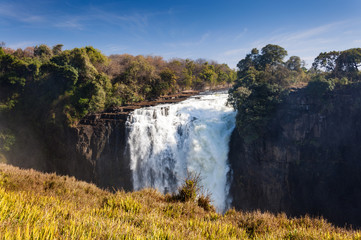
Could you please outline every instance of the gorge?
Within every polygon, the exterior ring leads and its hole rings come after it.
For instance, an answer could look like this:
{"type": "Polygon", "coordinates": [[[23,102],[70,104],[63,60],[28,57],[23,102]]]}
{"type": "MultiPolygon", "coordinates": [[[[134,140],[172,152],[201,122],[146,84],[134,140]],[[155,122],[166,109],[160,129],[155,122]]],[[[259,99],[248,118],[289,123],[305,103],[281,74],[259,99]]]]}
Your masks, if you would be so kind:
{"type": "MultiPolygon", "coordinates": [[[[254,49],[239,62],[237,74],[226,65],[201,61],[181,60],[164,61],[160,58],[154,57],[119,55],[111,57],[111,64],[106,65],[109,59],[91,46],[57,53],[41,59],[36,55],[21,62],[18,57],[0,49],[1,68],[0,161],[27,168],[73,176],[112,191],[122,189],[129,191],[150,187],[156,188],[163,193],[175,192],[189,173],[199,173],[205,189],[210,191],[213,203],[220,213],[230,207],[247,211],[260,210],[275,213],[284,212],[290,216],[310,215],[324,217],[340,226],[347,224],[361,227],[361,173],[361,123],[361,78],[357,66],[361,49],[351,49],[339,52],[321,53],[311,70],[304,69],[300,57],[294,56],[284,62],[287,51],[280,46],[269,44],[260,50],[254,49]],[[227,93],[194,96],[184,101],[189,96],[206,89],[229,86],[229,102],[237,112],[226,106],[227,93]],[[334,63],[334,68],[324,71],[327,62],[334,63]],[[36,60],[40,60],[39,64],[32,64],[36,60]]],[[[45,45],[38,49],[47,49],[45,45]]]]}
{"type": "Polygon", "coordinates": [[[176,190],[188,171],[199,172],[202,176],[204,185],[212,194],[214,203],[221,212],[228,207],[250,211],[258,209],[275,213],[284,212],[292,217],[307,214],[314,216],[323,216],[332,222],[342,226],[347,223],[357,227],[361,225],[360,217],[361,167],[359,160],[361,153],[361,137],[360,128],[361,108],[360,85],[353,85],[333,92],[321,98],[311,97],[306,91],[301,89],[290,94],[286,101],[278,107],[269,124],[271,134],[250,144],[246,142],[234,127],[234,112],[224,105],[227,94],[196,96],[180,103],[161,105],[136,110],[129,117],[121,113],[103,114],[86,117],[77,127],[65,129],[62,133],[47,136],[45,140],[49,155],[44,157],[47,161],[39,159],[33,148],[28,151],[27,158],[35,161],[11,162],[12,164],[28,168],[37,168],[41,170],[70,175],[108,189],[123,189],[129,191],[146,187],[155,187],[162,192],[171,192],[176,190]],[[162,140],[169,144],[160,144],[162,140]],[[192,107],[192,102],[198,103],[192,107]]]}

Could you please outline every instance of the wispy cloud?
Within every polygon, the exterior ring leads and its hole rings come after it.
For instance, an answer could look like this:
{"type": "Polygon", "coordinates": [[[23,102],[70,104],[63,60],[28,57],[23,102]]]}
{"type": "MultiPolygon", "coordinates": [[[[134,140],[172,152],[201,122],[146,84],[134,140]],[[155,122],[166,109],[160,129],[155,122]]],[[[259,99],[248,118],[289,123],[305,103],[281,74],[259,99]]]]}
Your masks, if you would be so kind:
{"type": "Polygon", "coordinates": [[[63,20],[56,23],[54,23],[54,26],[59,28],[74,29],[79,30],[83,30],[84,28],[83,24],[81,24],[78,18],[74,18],[70,17],[68,18],[63,20]]]}
{"type": "Polygon", "coordinates": [[[37,42],[29,41],[25,41],[21,42],[15,43],[9,45],[8,47],[13,48],[11,49],[25,48],[29,46],[34,46],[38,44],[37,42]]]}
{"type": "Polygon", "coordinates": [[[148,25],[149,18],[150,18],[152,14],[150,13],[143,13],[135,12],[131,14],[117,14],[97,8],[91,8],[87,14],[88,18],[87,20],[99,20],[106,23],[119,26],[130,25],[143,28],[144,27],[148,25]]]}
{"type": "Polygon", "coordinates": [[[249,50],[250,52],[250,49],[244,48],[238,48],[236,49],[226,50],[223,54],[226,56],[230,56],[235,55],[246,54],[249,50]]]}
{"type": "Polygon", "coordinates": [[[124,52],[126,49],[127,51],[127,47],[125,46],[113,44],[109,44],[105,46],[103,50],[106,55],[116,54],[120,54],[124,52]]]}
{"type": "Polygon", "coordinates": [[[45,20],[43,16],[32,14],[27,11],[22,7],[16,6],[12,4],[4,3],[0,3],[0,18],[8,18],[25,23],[37,23],[41,22],[45,20]]]}
{"type": "Polygon", "coordinates": [[[129,12],[121,14],[111,10],[105,10],[101,8],[85,6],[78,9],[77,13],[72,14],[65,12],[59,9],[59,11],[51,14],[45,11],[41,12],[38,14],[34,14],[31,10],[20,4],[13,3],[7,2],[9,3],[0,3],[0,21],[8,20],[17,21],[33,25],[35,24],[40,25],[43,27],[53,27],[67,29],[86,30],[90,26],[94,26],[94,24],[103,24],[122,27],[131,30],[143,32],[145,31],[149,25],[152,18],[159,15],[170,15],[174,13],[172,9],[162,12],[141,11],[129,12]]]}
{"type": "Polygon", "coordinates": [[[246,34],[248,31],[248,29],[246,28],[244,28],[243,31],[238,34],[234,37],[234,40],[238,40],[246,36],[246,34]]]}
{"type": "Polygon", "coordinates": [[[359,34],[361,39],[361,33],[350,35],[354,39],[349,41],[344,35],[339,34],[346,31],[350,32],[353,27],[351,23],[356,21],[346,20],[344,21],[339,21],[306,29],[293,31],[285,29],[279,29],[270,33],[265,33],[266,37],[252,39],[252,33],[247,33],[249,40],[240,48],[235,47],[223,50],[225,51],[219,56],[232,66],[234,65],[255,47],[259,49],[270,43],[279,45],[285,48],[288,52],[289,56],[296,55],[301,57],[309,66],[314,59],[320,52],[327,51],[334,49],[345,49],[351,45],[356,45],[361,43],[361,40],[354,40],[359,34]]]}
{"type": "Polygon", "coordinates": [[[347,23],[346,21],[341,21],[343,22],[337,22],[320,26],[302,31],[297,32],[288,34],[286,34],[284,39],[282,40],[285,41],[293,41],[309,39],[316,36],[321,36],[319,35],[326,33],[324,32],[328,32],[337,27],[339,27],[347,23]]]}
{"type": "Polygon", "coordinates": [[[273,43],[281,45],[284,47],[288,47],[297,46],[306,42],[311,42],[318,46],[321,43],[331,42],[339,38],[339,36],[330,34],[337,29],[339,29],[347,25],[348,21],[339,21],[341,22],[336,22],[324,25],[319,26],[312,28],[299,31],[291,31],[273,34],[272,33],[267,37],[258,40],[252,43],[257,47],[261,47],[269,43],[273,43]]]}
{"type": "Polygon", "coordinates": [[[179,42],[167,43],[165,44],[169,47],[175,48],[182,47],[187,47],[185,48],[192,47],[202,45],[204,43],[210,38],[210,33],[206,33],[201,36],[200,37],[200,38],[193,41],[185,41],[179,42]]]}

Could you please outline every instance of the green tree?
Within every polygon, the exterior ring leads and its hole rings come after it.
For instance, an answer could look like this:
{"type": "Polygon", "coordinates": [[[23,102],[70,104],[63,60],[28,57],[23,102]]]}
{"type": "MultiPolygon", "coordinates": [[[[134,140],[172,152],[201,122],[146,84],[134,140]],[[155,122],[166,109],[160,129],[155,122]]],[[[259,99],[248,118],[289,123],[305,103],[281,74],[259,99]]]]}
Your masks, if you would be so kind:
{"type": "Polygon", "coordinates": [[[49,59],[52,55],[53,54],[51,49],[46,45],[44,44],[42,44],[38,46],[35,46],[34,51],[34,55],[40,58],[49,59]]]}
{"type": "Polygon", "coordinates": [[[210,85],[210,86],[214,86],[216,83],[217,78],[217,74],[216,73],[213,65],[209,65],[208,63],[205,63],[202,71],[199,75],[199,78],[204,82],[210,85]]]}
{"type": "Polygon", "coordinates": [[[337,78],[342,79],[340,78],[346,77],[352,81],[359,81],[361,78],[358,68],[360,67],[361,63],[361,48],[355,48],[342,51],[334,51],[321,53],[316,57],[312,66],[317,71],[323,71],[327,74],[326,78],[337,78]]]}
{"type": "Polygon", "coordinates": [[[328,72],[332,72],[335,70],[336,66],[336,61],[340,54],[340,52],[338,51],[333,51],[329,52],[324,52],[319,54],[315,59],[312,65],[313,68],[317,70],[322,70],[328,72]]]}
{"type": "Polygon", "coordinates": [[[8,129],[1,129],[0,132],[0,153],[10,151],[11,147],[14,145],[15,141],[15,137],[13,133],[8,129]]]}
{"type": "Polygon", "coordinates": [[[5,52],[0,47],[0,103],[1,109],[10,109],[14,107],[23,91],[27,80],[30,80],[33,76],[32,69],[30,69],[28,64],[24,61],[16,58],[16,57],[9,54],[5,54],[5,52]]]}
{"type": "Polygon", "coordinates": [[[168,68],[166,68],[161,72],[160,73],[160,78],[158,82],[153,87],[153,89],[156,89],[157,95],[169,93],[169,91],[173,92],[175,91],[176,81],[177,78],[174,72],[168,68]]]}
{"type": "Polygon", "coordinates": [[[269,44],[264,47],[263,47],[261,51],[261,55],[259,61],[259,63],[263,70],[267,65],[272,65],[283,64],[283,60],[287,55],[287,51],[283,48],[277,45],[276,45],[269,44]]]}
{"type": "Polygon", "coordinates": [[[65,45],[61,44],[56,44],[58,45],[53,46],[52,51],[53,55],[59,55],[62,51],[62,47],[65,45]]]}
{"type": "Polygon", "coordinates": [[[253,67],[257,69],[260,67],[260,57],[259,52],[257,48],[253,48],[251,51],[251,53],[246,55],[246,57],[238,62],[237,66],[239,70],[240,75],[241,74],[245,71],[246,71],[251,67],[253,67]]]}
{"type": "Polygon", "coordinates": [[[244,140],[249,143],[258,139],[269,131],[268,127],[268,122],[277,107],[288,93],[288,88],[293,82],[289,79],[301,80],[304,74],[301,70],[302,62],[299,57],[293,56],[286,63],[282,62],[288,51],[279,46],[269,44],[262,48],[260,55],[257,49],[252,49],[251,53],[246,55],[245,59],[242,59],[238,64],[239,69],[238,74],[238,78],[235,82],[234,86],[229,91],[229,97],[228,101],[238,111],[236,119],[237,124],[237,128],[244,140]]]}
{"type": "Polygon", "coordinates": [[[312,96],[318,98],[319,98],[323,96],[327,93],[333,90],[335,86],[335,81],[334,83],[333,79],[327,79],[323,76],[321,75],[317,75],[312,78],[312,79],[308,84],[306,88],[306,92],[312,96]]]}
{"type": "Polygon", "coordinates": [[[338,77],[348,76],[351,78],[357,76],[354,74],[358,72],[358,67],[360,66],[361,62],[361,48],[354,48],[352,49],[346,50],[341,52],[336,61],[335,75],[338,77]]]}
{"type": "Polygon", "coordinates": [[[301,71],[304,66],[304,62],[302,62],[300,57],[296,56],[292,56],[285,62],[286,66],[289,70],[296,71],[301,71]]]}

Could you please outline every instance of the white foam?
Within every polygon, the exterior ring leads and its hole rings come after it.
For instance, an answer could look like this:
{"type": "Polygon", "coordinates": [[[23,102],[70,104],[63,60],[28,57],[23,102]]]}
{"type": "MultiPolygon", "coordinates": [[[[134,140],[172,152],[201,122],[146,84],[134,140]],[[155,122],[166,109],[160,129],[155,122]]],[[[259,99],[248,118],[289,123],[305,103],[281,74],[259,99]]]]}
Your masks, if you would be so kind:
{"type": "Polygon", "coordinates": [[[202,186],[211,193],[212,202],[219,212],[225,211],[228,204],[227,198],[229,189],[227,182],[227,175],[229,167],[227,162],[230,136],[235,126],[235,113],[232,108],[225,105],[229,94],[220,94],[200,95],[175,104],[168,104],[134,110],[128,119],[127,124],[129,131],[128,140],[131,162],[131,168],[133,175],[133,185],[136,190],[147,187],[153,187],[164,193],[169,192],[175,192],[185,179],[188,172],[200,174],[202,186]]]}

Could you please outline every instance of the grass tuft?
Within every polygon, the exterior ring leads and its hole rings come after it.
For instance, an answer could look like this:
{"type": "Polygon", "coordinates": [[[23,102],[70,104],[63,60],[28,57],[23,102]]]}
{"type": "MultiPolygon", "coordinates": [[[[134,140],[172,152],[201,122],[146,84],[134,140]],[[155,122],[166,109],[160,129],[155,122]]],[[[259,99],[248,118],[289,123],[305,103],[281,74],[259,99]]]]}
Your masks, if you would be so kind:
{"type": "MultiPolygon", "coordinates": [[[[200,196],[194,198],[192,194],[187,201],[171,200],[171,195],[164,195],[153,189],[145,189],[137,192],[129,193],[122,191],[114,193],[102,190],[91,184],[75,180],[71,177],[40,173],[32,170],[23,170],[0,163],[0,239],[342,239],[361,239],[361,232],[355,230],[335,227],[322,218],[311,218],[307,216],[299,218],[289,218],[284,214],[274,215],[269,213],[255,212],[240,212],[230,208],[223,216],[209,209],[209,197],[200,196]]],[[[195,185],[188,184],[187,187],[195,185]]]]}

